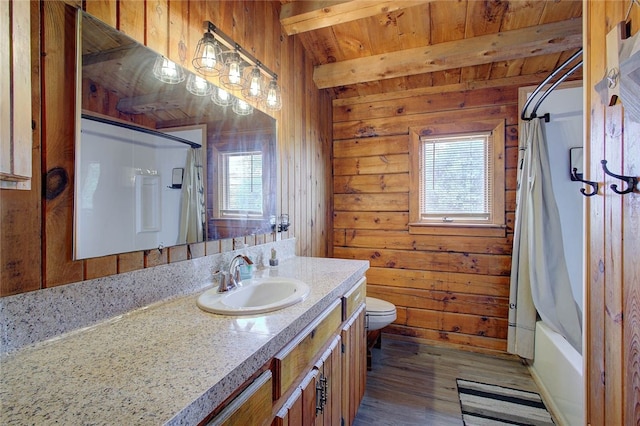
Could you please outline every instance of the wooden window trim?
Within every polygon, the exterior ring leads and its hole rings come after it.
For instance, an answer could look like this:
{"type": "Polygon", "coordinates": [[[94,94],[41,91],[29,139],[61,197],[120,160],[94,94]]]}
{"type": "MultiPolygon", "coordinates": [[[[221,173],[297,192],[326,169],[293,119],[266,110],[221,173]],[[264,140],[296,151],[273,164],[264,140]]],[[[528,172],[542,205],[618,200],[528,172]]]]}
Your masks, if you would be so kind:
{"type": "Polygon", "coordinates": [[[434,136],[452,134],[450,124],[429,126],[428,130],[421,128],[410,128],[410,168],[409,233],[425,235],[457,235],[496,236],[501,237],[506,235],[505,206],[505,120],[487,120],[465,124],[465,133],[482,132],[492,131],[495,136],[493,145],[494,165],[493,183],[495,187],[493,205],[493,223],[489,224],[449,223],[438,224],[434,223],[425,223],[420,221],[419,178],[419,159],[420,139],[422,135],[434,136]]]}

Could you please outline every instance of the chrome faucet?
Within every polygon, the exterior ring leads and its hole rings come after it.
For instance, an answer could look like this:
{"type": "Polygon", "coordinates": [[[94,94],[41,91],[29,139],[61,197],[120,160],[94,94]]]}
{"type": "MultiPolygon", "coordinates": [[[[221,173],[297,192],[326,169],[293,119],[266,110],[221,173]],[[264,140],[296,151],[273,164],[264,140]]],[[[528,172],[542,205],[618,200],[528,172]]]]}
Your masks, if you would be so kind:
{"type": "Polygon", "coordinates": [[[231,261],[229,267],[229,285],[232,289],[238,286],[241,280],[240,271],[239,267],[242,261],[244,260],[245,256],[241,255],[236,255],[231,261]]]}
{"type": "Polygon", "coordinates": [[[229,267],[228,274],[223,273],[218,291],[219,292],[224,292],[235,288],[240,286],[241,279],[240,268],[241,262],[244,261],[247,265],[251,265],[253,263],[247,256],[239,254],[234,257],[230,262],[229,267]]]}

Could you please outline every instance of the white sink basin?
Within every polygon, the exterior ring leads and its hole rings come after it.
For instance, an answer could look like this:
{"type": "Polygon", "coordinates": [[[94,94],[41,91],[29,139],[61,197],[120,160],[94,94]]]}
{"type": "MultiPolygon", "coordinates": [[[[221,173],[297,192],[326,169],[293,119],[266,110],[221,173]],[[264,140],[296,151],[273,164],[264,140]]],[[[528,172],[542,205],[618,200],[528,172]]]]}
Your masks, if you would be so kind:
{"type": "Polygon", "coordinates": [[[310,290],[309,286],[300,280],[284,277],[267,277],[247,280],[243,280],[240,287],[224,293],[218,293],[216,287],[208,290],[198,297],[197,302],[198,307],[208,312],[230,315],[246,315],[270,312],[290,306],[304,300],[310,290]]]}

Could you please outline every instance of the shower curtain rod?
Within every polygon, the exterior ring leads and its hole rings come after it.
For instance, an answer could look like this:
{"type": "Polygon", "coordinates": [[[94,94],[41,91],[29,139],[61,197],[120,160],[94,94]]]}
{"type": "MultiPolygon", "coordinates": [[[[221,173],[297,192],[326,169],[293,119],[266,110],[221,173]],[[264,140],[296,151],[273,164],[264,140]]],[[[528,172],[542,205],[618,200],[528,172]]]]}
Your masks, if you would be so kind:
{"type": "Polygon", "coordinates": [[[544,118],[547,123],[549,120],[549,113],[545,114],[541,117],[536,116],[537,109],[550,93],[560,84],[574,72],[583,65],[583,61],[581,60],[572,67],[547,89],[544,91],[535,105],[529,117],[526,117],[526,111],[530,104],[541,90],[547,84],[559,73],[582,54],[582,48],[581,48],[562,64],[557,68],[538,85],[526,102],[521,113],[521,119],[527,121],[537,118],[544,118]]]}

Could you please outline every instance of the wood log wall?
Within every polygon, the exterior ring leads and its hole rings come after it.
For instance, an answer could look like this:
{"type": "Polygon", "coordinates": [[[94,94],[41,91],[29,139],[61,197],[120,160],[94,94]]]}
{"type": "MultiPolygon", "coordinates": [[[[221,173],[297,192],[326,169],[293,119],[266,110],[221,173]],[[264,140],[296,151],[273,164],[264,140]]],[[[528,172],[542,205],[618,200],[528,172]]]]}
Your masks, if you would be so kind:
{"type": "Polygon", "coordinates": [[[369,295],[390,301],[396,305],[399,317],[386,331],[449,345],[454,345],[482,351],[506,351],[509,284],[516,183],[518,102],[516,86],[482,88],[474,90],[461,90],[459,85],[434,88],[416,89],[386,97],[377,95],[333,100],[333,193],[334,200],[333,233],[333,256],[344,258],[369,259],[372,267],[367,274],[369,295]],[[417,235],[409,233],[409,158],[418,153],[410,152],[409,128],[418,128],[419,134],[429,134],[435,131],[461,132],[471,123],[483,120],[505,121],[505,181],[500,187],[505,191],[507,227],[502,236],[490,237],[471,234],[463,236],[439,235],[417,235]]]}
{"type": "Polygon", "coordinates": [[[327,92],[317,90],[312,80],[313,66],[298,39],[283,34],[279,20],[280,3],[267,1],[152,1],[98,0],[78,2],[52,1],[32,2],[33,41],[34,121],[34,184],[31,191],[0,191],[0,206],[2,214],[0,249],[2,268],[0,295],[4,296],[158,265],[233,249],[232,240],[223,240],[172,248],[164,251],[138,252],[77,261],[72,260],[74,150],[74,81],[75,59],[73,51],[75,35],[73,16],[65,12],[65,4],[81,4],[87,12],[173,60],[191,67],[191,60],[180,61],[180,51],[191,54],[203,32],[202,22],[209,19],[277,74],[282,88],[283,110],[271,115],[277,119],[278,195],[277,212],[289,214],[291,225],[289,232],[245,237],[245,242],[251,245],[279,238],[296,237],[296,254],[304,256],[326,256],[328,252],[327,237],[330,220],[330,189],[331,101],[327,92]],[[44,181],[44,192],[40,188],[40,180],[44,181]]]}

